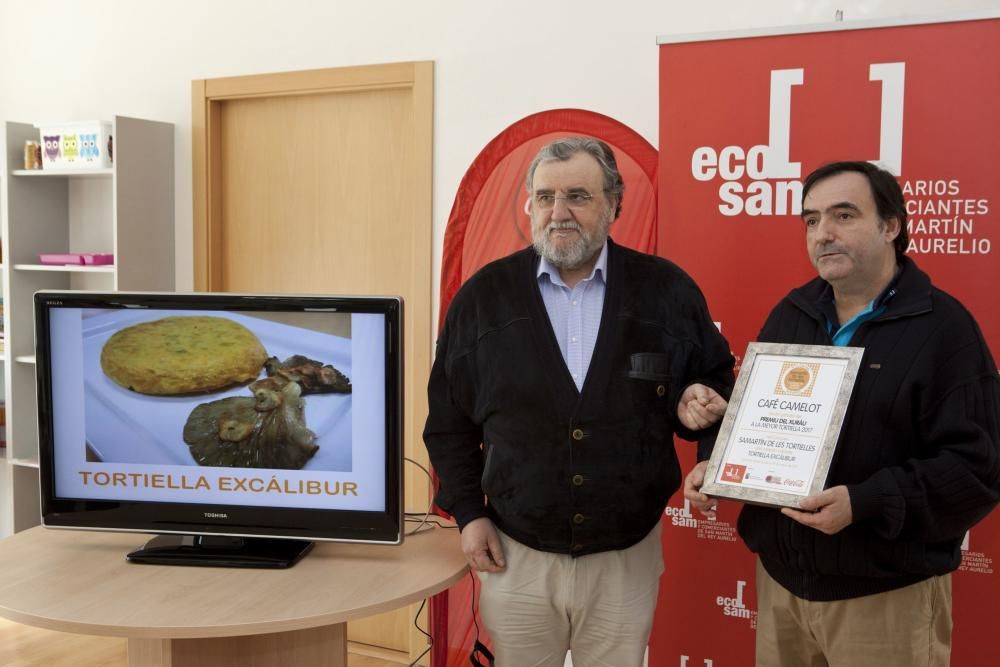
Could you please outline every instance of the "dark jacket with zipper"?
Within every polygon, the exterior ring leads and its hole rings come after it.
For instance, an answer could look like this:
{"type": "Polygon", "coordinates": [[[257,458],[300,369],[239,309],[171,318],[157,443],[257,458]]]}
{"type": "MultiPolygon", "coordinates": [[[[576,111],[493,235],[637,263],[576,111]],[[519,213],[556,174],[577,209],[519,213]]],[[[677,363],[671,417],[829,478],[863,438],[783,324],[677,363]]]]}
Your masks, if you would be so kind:
{"type": "Polygon", "coordinates": [[[688,276],[670,261],[624,248],[609,241],[605,302],[596,344],[582,391],[578,391],[561,355],[535,278],[539,259],[531,247],[485,266],[465,283],[451,305],[439,338],[429,385],[429,411],[424,438],[440,483],[436,501],[462,525],[486,515],[510,537],[537,550],[578,555],[629,547],[642,539],[658,522],[668,499],[679,487],[681,473],[673,442],[674,433],[691,440],[699,436],[678,424],[675,410],[682,390],[693,382],[709,385],[728,398],[733,382],[733,361],[729,347],[710,318],[701,292],[688,276]]]}
{"type": "MultiPolygon", "coordinates": [[[[990,512],[1000,497],[1000,391],[996,366],[975,320],[957,300],[931,285],[930,278],[905,257],[891,298],[885,301],[885,310],[859,327],[849,344],[865,350],[826,486],[847,485],[854,522],[835,535],[826,535],[783,516],[777,509],[747,505],[739,517],[739,533],[773,578],[799,598],[824,601],[853,598],[900,588],[957,569],[961,560],[960,546],[966,531],[990,512]]],[[[758,338],[767,342],[832,345],[825,318],[817,307],[829,286],[818,278],[793,291],[773,309],[758,338]]]]}

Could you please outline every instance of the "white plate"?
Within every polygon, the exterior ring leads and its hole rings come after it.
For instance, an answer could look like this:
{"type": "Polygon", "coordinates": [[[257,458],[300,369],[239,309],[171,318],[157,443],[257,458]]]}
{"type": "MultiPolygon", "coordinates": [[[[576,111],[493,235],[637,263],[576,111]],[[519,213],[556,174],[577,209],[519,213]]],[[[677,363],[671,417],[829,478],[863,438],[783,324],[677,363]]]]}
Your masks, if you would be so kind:
{"type": "MultiPolygon", "coordinates": [[[[351,339],[230,312],[208,311],[117,310],[83,320],[86,436],[91,449],[105,462],[181,465],[197,465],[182,437],[183,429],[188,417],[197,405],[232,396],[252,396],[246,385],[194,396],[154,396],[137,393],[122,387],[106,376],[100,365],[100,354],[106,341],[118,330],[145,321],[173,315],[194,315],[223,317],[243,324],[259,338],[269,355],[283,361],[294,354],[301,354],[325,364],[331,364],[351,379],[351,339]]],[[[312,394],[304,397],[306,426],[316,433],[319,450],[304,466],[304,470],[351,471],[351,394],[312,394]]]]}

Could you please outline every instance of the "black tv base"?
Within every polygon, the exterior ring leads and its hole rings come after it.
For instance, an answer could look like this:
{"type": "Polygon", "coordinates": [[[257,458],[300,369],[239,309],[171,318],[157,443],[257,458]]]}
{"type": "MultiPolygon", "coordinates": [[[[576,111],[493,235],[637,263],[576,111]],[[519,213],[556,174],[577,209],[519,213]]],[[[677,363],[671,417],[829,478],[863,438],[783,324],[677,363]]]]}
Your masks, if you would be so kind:
{"type": "Polygon", "coordinates": [[[313,546],[312,541],[255,537],[241,537],[210,535],[161,535],[152,539],[141,548],[126,554],[127,561],[143,564],[276,569],[289,568],[301,559],[313,546]]]}

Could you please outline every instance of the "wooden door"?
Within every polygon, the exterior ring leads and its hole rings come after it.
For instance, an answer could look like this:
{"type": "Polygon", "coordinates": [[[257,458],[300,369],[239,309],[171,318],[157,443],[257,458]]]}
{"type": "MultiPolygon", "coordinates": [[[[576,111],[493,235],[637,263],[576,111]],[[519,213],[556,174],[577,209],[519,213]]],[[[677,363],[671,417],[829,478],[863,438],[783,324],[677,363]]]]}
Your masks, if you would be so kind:
{"type": "MultiPolygon", "coordinates": [[[[194,253],[194,283],[197,290],[238,292],[402,295],[405,306],[405,455],[427,465],[421,434],[426,412],[426,387],[431,355],[431,199],[433,63],[415,62],[193,81],[194,253]]],[[[412,608],[350,624],[349,639],[416,656],[424,649],[423,637],[412,628],[412,608]]],[[[429,484],[421,471],[405,465],[406,511],[425,511],[429,499],[429,484]]]]}

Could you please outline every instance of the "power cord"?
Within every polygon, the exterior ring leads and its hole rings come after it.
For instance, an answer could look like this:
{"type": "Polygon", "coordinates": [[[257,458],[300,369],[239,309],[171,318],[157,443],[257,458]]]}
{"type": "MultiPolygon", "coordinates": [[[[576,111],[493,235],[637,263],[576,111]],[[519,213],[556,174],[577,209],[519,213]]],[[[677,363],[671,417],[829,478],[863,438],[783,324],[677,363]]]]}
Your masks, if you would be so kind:
{"type": "Polygon", "coordinates": [[[444,529],[452,529],[457,530],[459,526],[452,524],[443,522],[435,516],[433,516],[425,521],[422,513],[407,513],[405,521],[409,523],[425,524],[427,527],[417,532],[423,532],[433,527],[444,529]]]}
{"type": "Polygon", "coordinates": [[[476,576],[470,568],[469,574],[471,581],[472,588],[471,603],[471,612],[474,625],[476,631],[476,635],[473,649],[470,654],[470,663],[475,667],[495,667],[495,659],[492,653],[480,640],[480,630],[477,619],[476,588],[478,582],[476,576]],[[487,661],[485,664],[479,659],[480,656],[487,661]]]}
{"type": "MultiPolygon", "coordinates": [[[[412,513],[404,512],[404,521],[408,523],[418,523],[410,532],[404,532],[405,536],[410,536],[436,528],[453,529],[457,530],[457,526],[445,524],[436,515],[431,519],[432,501],[428,503],[427,510],[422,514],[418,512],[412,513]]],[[[426,605],[426,600],[424,598],[414,617],[413,624],[416,629],[428,639],[428,647],[410,663],[407,667],[415,667],[420,660],[430,653],[433,646],[433,636],[419,626],[418,621],[419,617],[426,605]]],[[[405,461],[413,464],[425,473],[429,481],[432,481],[431,473],[426,467],[412,458],[404,457],[405,461]]]]}
{"type": "MultiPolygon", "coordinates": [[[[436,527],[447,528],[457,528],[457,526],[449,526],[442,523],[435,515],[435,519],[430,519],[433,501],[430,501],[419,522],[414,517],[421,516],[421,513],[405,513],[405,522],[418,523],[418,525],[404,535],[409,536],[428,530],[432,530],[436,527]]],[[[432,477],[430,471],[420,463],[413,459],[408,457],[404,457],[404,461],[411,463],[424,472],[430,482],[432,482],[432,477]]]]}
{"type": "Polygon", "coordinates": [[[409,664],[408,667],[415,667],[420,660],[430,652],[433,646],[433,637],[418,625],[417,621],[426,604],[426,598],[421,603],[421,604],[416,613],[413,624],[417,630],[427,637],[428,643],[428,647],[409,664]]]}
{"type": "MultiPolygon", "coordinates": [[[[475,667],[494,667],[495,663],[494,655],[480,640],[480,630],[477,619],[476,588],[478,583],[475,575],[470,569],[469,574],[472,586],[471,611],[476,633],[475,643],[470,656],[470,663],[475,667]],[[485,664],[480,660],[480,656],[485,660],[485,664]]],[[[408,536],[436,528],[453,529],[458,529],[457,525],[442,523],[438,517],[430,518],[433,502],[430,502],[425,513],[404,513],[404,521],[419,524],[412,530],[404,534],[408,536]]],[[[429,646],[408,667],[414,667],[419,660],[429,653],[433,645],[433,637],[417,625],[417,620],[426,603],[426,598],[421,604],[414,619],[414,626],[428,638],[429,646]]],[[[421,469],[427,476],[429,481],[433,481],[431,474],[427,468],[415,460],[404,456],[405,461],[409,462],[421,469]]]]}

